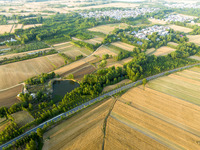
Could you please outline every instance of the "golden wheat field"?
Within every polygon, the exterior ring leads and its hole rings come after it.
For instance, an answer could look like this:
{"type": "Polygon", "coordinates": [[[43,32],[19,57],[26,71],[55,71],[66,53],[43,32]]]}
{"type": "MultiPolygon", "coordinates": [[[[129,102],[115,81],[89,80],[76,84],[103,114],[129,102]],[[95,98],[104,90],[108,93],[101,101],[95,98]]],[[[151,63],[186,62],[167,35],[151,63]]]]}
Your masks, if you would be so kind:
{"type": "Polygon", "coordinates": [[[9,33],[10,33],[11,29],[13,25],[0,25],[0,34],[9,33]]]}
{"type": "MultiPolygon", "coordinates": [[[[175,122],[170,122],[165,118],[166,116],[162,117],[156,116],[158,114],[152,110],[148,112],[143,106],[135,104],[134,99],[135,98],[131,98],[133,104],[131,105],[126,104],[121,102],[116,102],[116,103],[111,113],[111,117],[132,128],[138,131],[160,143],[161,145],[165,146],[170,149],[198,149],[199,147],[200,146],[195,143],[200,140],[200,136],[199,138],[194,131],[194,133],[189,132],[180,126],[182,125],[175,122]]],[[[148,103],[146,102],[151,100],[150,99],[146,99],[146,101],[142,99],[139,99],[144,102],[142,103],[148,103]]],[[[142,146],[141,144],[135,143],[134,146],[137,146],[141,148],[142,146]]],[[[148,143],[152,146],[153,144],[148,141],[146,142],[148,143]]],[[[144,149],[150,149],[145,146],[144,149]]],[[[156,107],[155,105],[151,104],[152,106],[156,107]]],[[[136,93],[132,91],[132,93],[136,94],[136,93]]]]}
{"type": "Polygon", "coordinates": [[[67,75],[72,73],[78,70],[83,68],[84,67],[88,65],[88,63],[92,62],[90,61],[95,61],[97,58],[93,56],[88,56],[90,57],[87,57],[83,59],[76,61],[70,64],[58,69],[54,71],[55,73],[60,75],[63,76],[67,76],[67,75]]]}
{"type": "Polygon", "coordinates": [[[200,35],[187,35],[188,39],[189,37],[189,42],[196,43],[194,44],[200,45],[200,35]]]}
{"type": "Polygon", "coordinates": [[[129,51],[133,51],[133,49],[135,46],[125,43],[121,42],[115,42],[111,44],[122,49],[129,51]]]}
{"type": "Polygon", "coordinates": [[[101,57],[106,54],[110,55],[115,56],[118,54],[114,52],[112,52],[114,51],[110,48],[106,46],[103,45],[97,49],[92,55],[97,55],[101,57]]]}
{"type": "Polygon", "coordinates": [[[198,125],[200,121],[200,119],[196,119],[200,114],[199,109],[200,111],[200,107],[191,103],[188,102],[161,92],[147,87],[145,87],[145,91],[141,85],[140,87],[134,88],[130,90],[126,93],[120,98],[121,101],[129,104],[129,105],[145,111],[147,113],[151,114],[156,117],[165,120],[165,121],[178,126],[194,134],[199,133],[200,133],[200,127],[198,127],[198,125]]]}
{"type": "Polygon", "coordinates": [[[188,33],[192,31],[192,29],[180,26],[176,25],[168,25],[169,27],[176,31],[178,31],[188,33]]]}
{"type": "Polygon", "coordinates": [[[149,48],[151,49],[147,49],[145,53],[147,55],[154,55],[152,54],[156,51],[155,48],[149,48]]]}
{"type": "Polygon", "coordinates": [[[172,52],[176,50],[177,49],[174,49],[170,47],[167,46],[163,46],[159,48],[154,52],[152,54],[156,56],[163,56],[171,53],[172,52]]]}
{"type": "Polygon", "coordinates": [[[11,32],[12,33],[14,33],[16,29],[22,29],[23,25],[21,24],[13,24],[13,26],[11,32]]]}
{"type": "Polygon", "coordinates": [[[90,40],[85,40],[85,42],[89,43],[94,45],[98,43],[98,44],[102,42],[103,40],[103,38],[99,37],[95,37],[97,38],[88,39],[90,40]]]}
{"type": "Polygon", "coordinates": [[[105,146],[104,150],[110,150],[117,149],[115,150],[126,149],[138,149],[151,150],[168,150],[170,149],[166,147],[161,144],[155,140],[154,140],[142,133],[138,131],[126,124],[122,123],[122,122],[117,120],[112,117],[109,117],[108,119],[106,131],[105,146]]]}
{"type": "MultiPolygon", "coordinates": [[[[23,61],[12,63],[0,66],[0,73],[1,71],[0,78],[0,89],[2,89],[10,87],[15,85],[29,78],[42,73],[46,73],[51,71],[54,70],[56,65],[55,65],[48,59],[47,58],[51,56],[44,56],[46,57],[41,57],[23,61]]],[[[55,53],[55,58],[61,57],[56,54],[55,53]]],[[[57,64],[59,60],[63,62],[63,59],[57,59],[57,64]]]]}
{"type": "Polygon", "coordinates": [[[35,27],[42,26],[42,24],[32,24],[28,25],[25,25],[21,28],[26,29],[35,27]]]}
{"type": "Polygon", "coordinates": [[[43,145],[43,150],[58,150],[58,149],[62,150],[66,149],[71,150],[77,149],[88,150],[93,150],[102,149],[103,137],[103,126],[104,120],[109,111],[110,107],[112,106],[113,100],[114,99],[110,99],[96,104],[84,110],[63,122],[52,129],[46,132],[43,137],[45,139],[50,138],[49,140],[45,140],[44,147],[43,145]]]}
{"type": "Polygon", "coordinates": [[[112,24],[102,25],[88,29],[89,31],[100,32],[105,33],[103,34],[108,34],[114,30],[116,28],[124,29],[128,27],[128,25],[124,23],[118,23],[116,24],[112,24]]]}
{"type": "Polygon", "coordinates": [[[167,22],[163,20],[156,19],[152,18],[154,19],[147,19],[153,24],[160,24],[165,25],[167,22]]]}

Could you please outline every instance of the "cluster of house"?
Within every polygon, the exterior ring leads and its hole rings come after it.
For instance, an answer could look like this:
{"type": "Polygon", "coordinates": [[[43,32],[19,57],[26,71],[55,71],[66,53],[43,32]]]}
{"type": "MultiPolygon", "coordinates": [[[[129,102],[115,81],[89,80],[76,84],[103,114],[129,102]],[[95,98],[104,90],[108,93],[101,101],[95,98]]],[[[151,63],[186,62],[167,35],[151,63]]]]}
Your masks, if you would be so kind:
{"type": "Polygon", "coordinates": [[[172,22],[178,22],[176,21],[181,22],[189,22],[193,21],[194,17],[190,16],[186,16],[180,15],[176,14],[178,15],[170,15],[166,16],[167,17],[162,20],[169,22],[170,22],[174,21],[172,22]]]}
{"type": "MultiPolygon", "coordinates": [[[[169,31],[168,31],[170,28],[166,26],[162,26],[154,25],[155,26],[144,28],[146,29],[139,30],[138,32],[134,31],[128,33],[135,36],[133,37],[136,37],[140,39],[150,40],[146,37],[149,35],[152,35],[155,31],[156,33],[157,31],[158,35],[163,36],[165,36],[169,34],[169,31]]],[[[141,46],[141,43],[137,43],[140,44],[141,46]]],[[[159,39],[158,39],[156,40],[161,40],[159,39]]]]}
{"type": "Polygon", "coordinates": [[[146,15],[144,14],[154,12],[159,10],[159,8],[135,8],[137,9],[125,10],[116,10],[100,11],[95,11],[84,13],[79,13],[82,17],[87,18],[92,18],[90,17],[98,18],[105,17],[103,18],[108,17],[113,18],[117,20],[121,20],[123,18],[127,18],[132,17],[134,18],[140,15],[146,15]]]}
{"type": "Polygon", "coordinates": [[[200,8],[200,5],[198,5],[194,3],[186,3],[188,4],[184,3],[176,3],[174,4],[165,4],[166,7],[173,8],[200,8]]]}

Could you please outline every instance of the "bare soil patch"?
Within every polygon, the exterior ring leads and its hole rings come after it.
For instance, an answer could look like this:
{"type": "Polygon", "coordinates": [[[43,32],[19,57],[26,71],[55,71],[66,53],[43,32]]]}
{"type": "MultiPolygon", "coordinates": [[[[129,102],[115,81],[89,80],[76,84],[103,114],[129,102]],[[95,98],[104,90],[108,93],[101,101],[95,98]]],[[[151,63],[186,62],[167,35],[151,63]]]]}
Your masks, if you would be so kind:
{"type": "Polygon", "coordinates": [[[23,85],[18,85],[18,86],[8,89],[4,91],[0,91],[0,105],[1,107],[5,106],[8,107],[16,103],[20,102],[17,98],[16,96],[21,92],[22,92],[23,85]]]}

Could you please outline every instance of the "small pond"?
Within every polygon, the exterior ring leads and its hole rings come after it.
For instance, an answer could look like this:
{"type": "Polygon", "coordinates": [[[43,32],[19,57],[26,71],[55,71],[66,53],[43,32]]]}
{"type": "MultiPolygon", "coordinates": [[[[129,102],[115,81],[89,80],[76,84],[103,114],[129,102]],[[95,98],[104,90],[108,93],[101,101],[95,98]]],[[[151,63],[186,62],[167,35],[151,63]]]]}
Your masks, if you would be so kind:
{"type": "Polygon", "coordinates": [[[71,92],[72,90],[80,86],[79,85],[78,83],[71,80],[63,80],[59,81],[54,81],[53,86],[53,99],[55,100],[62,99],[67,92],[71,92]]]}

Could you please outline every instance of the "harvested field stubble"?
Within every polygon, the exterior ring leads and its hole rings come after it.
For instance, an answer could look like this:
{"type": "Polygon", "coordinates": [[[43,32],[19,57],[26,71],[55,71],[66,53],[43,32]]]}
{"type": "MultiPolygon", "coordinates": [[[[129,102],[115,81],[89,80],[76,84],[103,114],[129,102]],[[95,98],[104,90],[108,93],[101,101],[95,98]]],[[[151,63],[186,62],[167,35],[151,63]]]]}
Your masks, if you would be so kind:
{"type": "Polygon", "coordinates": [[[121,42],[115,42],[111,44],[122,49],[129,51],[133,51],[133,49],[135,46],[125,43],[121,42]]]}
{"type": "Polygon", "coordinates": [[[108,34],[114,30],[116,28],[124,29],[128,27],[128,25],[124,23],[120,23],[118,24],[117,22],[116,24],[112,24],[102,25],[92,28],[88,29],[89,31],[100,32],[105,33],[103,34],[108,34]]]}
{"type": "Polygon", "coordinates": [[[97,55],[101,57],[106,54],[113,55],[111,56],[115,56],[118,54],[114,52],[108,47],[103,45],[104,46],[99,47],[92,55],[97,55]]]}
{"type": "Polygon", "coordinates": [[[141,109],[158,117],[169,122],[171,122],[171,124],[181,125],[186,127],[186,129],[191,129],[191,131],[190,132],[194,134],[199,133],[200,135],[200,127],[198,126],[200,122],[200,119],[198,119],[200,116],[200,107],[198,106],[171,96],[154,90],[146,87],[144,91],[142,87],[138,87],[130,90],[121,97],[122,102],[128,102],[133,106],[141,109]]]}
{"type": "Polygon", "coordinates": [[[165,46],[158,48],[153,54],[156,56],[163,56],[169,54],[174,51],[177,50],[172,48],[171,48],[167,46],[165,46]]]}
{"type": "Polygon", "coordinates": [[[0,25],[0,34],[9,33],[10,33],[11,29],[13,25],[0,25]]]}
{"type": "Polygon", "coordinates": [[[63,67],[56,70],[55,69],[55,73],[61,75],[61,76],[65,76],[72,73],[73,72],[74,72],[81,69],[82,68],[88,65],[88,63],[92,62],[90,61],[95,61],[97,58],[93,56],[88,56],[90,57],[87,57],[83,59],[77,61],[63,67]]]}
{"type": "Polygon", "coordinates": [[[84,110],[55,127],[44,134],[44,139],[48,138],[49,136],[50,140],[44,142],[43,150],[49,149],[48,150],[66,149],[70,150],[79,149],[83,149],[87,150],[89,149],[93,150],[98,149],[102,149],[103,133],[102,131],[103,127],[103,123],[106,116],[114,100],[110,99],[96,104],[84,110]]]}
{"type": "Polygon", "coordinates": [[[188,33],[192,31],[192,29],[180,26],[176,25],[168,25],[169,27],[176,31],[178,31],[188,33]]]}
{"type": "Polygon", "coordinates": [[[20,102],[17,98],[16,96],[22,91],[23,85],[21,84],[19,85],[18,85],[15,87],[2,91],[0,91],[0,105],[1,107],[5,106],[8,107],[16,103],[20,102]]]}
{"type": "Polygon", "coordinates": [[[105,145],[105,150],[110,150],[117,149],[115,150],[126,149],[133,149],[156,150],[169,150],[169,149],[158,142],[130,127],[120,121],[117,120],[112,117],[109,117],[108,119],[106,132],[105,145]]]}
{"type": "MultiPolygon", "coordinates": [[[[49,61],[49,60],[44,57],[38,57],[40,58],[36,58],[28,60],[17,62],[0,66],[0,73],[1,71],[0,78],[0,89],[2,89],[10,87],[15,85],[29,78],[42,73],[46,73],[51,71],[54,70],[55,67],[49,61]]],[[[59,61],[64,61],[62,60],[61,60],[59,61]]]]}
{"type": "MultiPolygon", "coordinates": [[[[128,105],[121,102],[117,102],[115,105],[111,114],[111,116],[115,118],[121,122],[127,125],[131,128],[134,128],[138,130],[144,134],[152,138],[162,144],[171,149],[198,149],[200,145],[197,145],[195,141],[199,141],[200,137],[194,135],[189,132],[185,131],[185,130],[178,127],[173,124],[169,123],[163,118],[159,118],[155,117],[151,114],[145,112],[145,109],[141,110],[136,107],[132,107],[128,105]]],[[[141,145],[138,146],[141,147],[141,145]]]]}
{"type": "Polygon", "coordinates": [[[189,37],[189,42],[196,43],[194,44],[200,45],[200,35],[187,35],[188,39],[189,37]]]}

